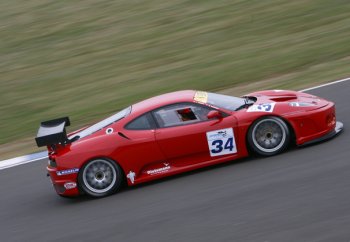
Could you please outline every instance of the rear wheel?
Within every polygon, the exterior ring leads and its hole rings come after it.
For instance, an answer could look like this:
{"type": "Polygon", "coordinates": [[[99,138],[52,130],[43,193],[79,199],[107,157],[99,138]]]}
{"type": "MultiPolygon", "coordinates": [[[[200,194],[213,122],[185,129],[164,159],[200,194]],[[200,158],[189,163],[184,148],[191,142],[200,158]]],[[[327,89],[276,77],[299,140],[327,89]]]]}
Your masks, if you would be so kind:
{"type": "Polygon", "coordinates": [[[79,177],[78,178],[80,187],[83,192],[91,196],[96,197],[101,197],[109,195],[114,193],[121,187],[123,179],[123,173],[121,169],[115,162],[108,159],[103,159],[101,158],[92,160],[85,164],[79,173],[79,177]]]}
{"type": "Polygon", "coordinates": [[[251,149],[256,153],[263,156],[268,156],[275,155],[281,152],[286,149],[289,143],[290,139],[290,132],[288,127],[284,121],[280,118],[271,116],[272,117],[265,117],[258,120],[254,122],[252,126],[249,128],[247,140],[251,149]]]}

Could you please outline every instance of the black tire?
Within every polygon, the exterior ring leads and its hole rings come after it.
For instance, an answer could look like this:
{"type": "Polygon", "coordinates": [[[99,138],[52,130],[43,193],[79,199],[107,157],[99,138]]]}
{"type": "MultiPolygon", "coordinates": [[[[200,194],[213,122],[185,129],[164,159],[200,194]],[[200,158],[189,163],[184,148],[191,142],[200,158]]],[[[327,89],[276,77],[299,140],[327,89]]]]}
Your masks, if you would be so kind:
{"type": "Polygon", "coordinates": [[[78,181],[79,187],[83,193],[93,197],[102,197],[110,195],[118,191],[122,185],[124,178],[122,170],[119,165],[115,162],[111,160],[103,158],[100,158],[89,161],[80,170],[78,177],[78,181]]]}
{"type": "Polygon", "coordinates": [[[268,116],[257,120],[252,124],[248,131],[247,139],[249,146],[253,152],[262,156],[270,156],[278,154],[285,150],[288,146],[290,141],[290,131],[286,123],[280,118],[272,116],[268,116]]]}

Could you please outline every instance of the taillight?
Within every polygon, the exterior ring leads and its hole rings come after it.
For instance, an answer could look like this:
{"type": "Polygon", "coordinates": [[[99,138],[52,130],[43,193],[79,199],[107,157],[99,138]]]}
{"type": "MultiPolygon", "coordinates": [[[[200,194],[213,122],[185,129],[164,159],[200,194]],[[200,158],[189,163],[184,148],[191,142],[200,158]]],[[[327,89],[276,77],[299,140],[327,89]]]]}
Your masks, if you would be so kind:
{"type": "Polygon", "coordinates": [[[48,165],[51,167],[57,167],[57,164],[55,159],[50,159],[49,157],[48,165]]]}
{"type": "Polygon", "coordinates": [[[48,165],[52,167],[57,167],[57,166],[56,159],[55,161],[56,156],[54,152],[50,152],[48,156],[48,165]]]}

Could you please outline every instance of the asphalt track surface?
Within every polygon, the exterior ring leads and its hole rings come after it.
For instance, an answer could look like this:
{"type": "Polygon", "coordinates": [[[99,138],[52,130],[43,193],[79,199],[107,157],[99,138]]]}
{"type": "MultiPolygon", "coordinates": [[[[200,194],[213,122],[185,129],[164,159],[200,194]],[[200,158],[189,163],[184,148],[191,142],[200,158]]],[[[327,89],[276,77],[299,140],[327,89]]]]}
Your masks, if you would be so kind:
{"type": "Polygon", "coordinates": [[[283,154],[269,158],[249,158],[224,164],[126,189],[115,195],[101,199],[76,198],[72,199],[61,198],[55,194],[45,173],[46,160],[27,164],[0,171],[0,241],[191,241],[253,241],[272,242],[291,241],[295,242],[328,241],[350,241],[350,133],[346,130],[350,123],[349,101],[350,81],[317,89],[308,92],[336,102],[338,120],[344,123],[345,129],[341,135],[329,141],[304,148],[293,148],[283,154]]]}

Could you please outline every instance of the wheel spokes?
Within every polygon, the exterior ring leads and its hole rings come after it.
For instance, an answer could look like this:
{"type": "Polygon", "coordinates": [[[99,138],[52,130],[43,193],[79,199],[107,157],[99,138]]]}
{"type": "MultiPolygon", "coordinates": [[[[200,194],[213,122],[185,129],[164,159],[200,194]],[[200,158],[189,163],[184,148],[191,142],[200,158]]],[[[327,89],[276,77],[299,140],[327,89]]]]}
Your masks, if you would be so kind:
{"type": "Polygon", "coordinates": [[[102,160],[97,160],[90,162],[85,168],[83,174],[83,181],[86,187],[91,191],[97,193],[103,193],[107,191],[113,187],[116,181],[116,172],[113,166],[108,161],[102,160]]]}

